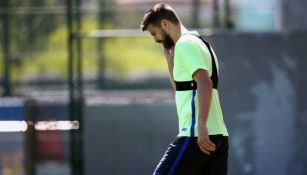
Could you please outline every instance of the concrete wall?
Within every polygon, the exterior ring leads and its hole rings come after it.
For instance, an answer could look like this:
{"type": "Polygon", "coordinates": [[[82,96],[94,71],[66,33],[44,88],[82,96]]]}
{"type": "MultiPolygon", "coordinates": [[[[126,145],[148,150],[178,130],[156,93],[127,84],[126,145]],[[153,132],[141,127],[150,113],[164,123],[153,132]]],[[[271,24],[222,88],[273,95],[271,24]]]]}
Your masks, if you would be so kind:
{"type": "Polygon", "coordinates": [[[305,90],[307,86],[305,77],[307,65],[306,59],[307,55],[306,45],[307,41],[306,33],[294,33],[282,34],[278,33],[264,34],[238,34],[232,33],[216,35],[210,38],[218,53],[221,63],[221,84],[220,93],[226,120],[229,125],[230,132],[232,133],[232,158],[240,168],[234,170],[235,174],[278,174],[282,175],[291,174],[300,174],[307,173],[306,166],[306,152],[303,147],[306,143],[306,135],[302,128],[306,127],[307,107],[305,90]]]}
{"type": "Polygon", "coordinates": [[[172,105],[150,105],[132,104],[125,106],[95,106],[89,107],[87,113],[86,128],[90,128],[92,129],[87,129],[85,137],[85,159],[86,174],[99,174],[112,175],[129,174],[133,175],[138,174],[151,174],[170,142],[175,138],[177,129],[175,110],[172,105]]]}
{"type": "MultiPolygon", "coordinates": [[[[307,143],[307,132],[304,131],[307,126],[307,92],[306,94],[307,84],[305,76],[307,65],[307,37],[306,33],[264,33],[260,34],[244,33],[220,33],[207,38],[212,44],[218,56],[220,63],[220,81],[219,88],[224,116],[230,135],[230,175],[270,175],[274,174],[283,175],[307,175],[307,153],[306,149],[307,143]]],[[[161,101],[157,100],[150,103],[137,102],[131,101],[127,103],[90,105],[85,108],[85,152],[86,174],[132,174],[151,174],[169,144],[175,137],[177,133],[177,119],[173,95],[164,97],[171,101],[161,101]]],[[[144,97],[150,101],[151,95],[142,92],[144,97]]],[[[172,94],[171,90],[164,94],[172,94]]]]}
{"type": "Polygon", "coordinates": [[[282,30],[285,31],[289,32],[298,31],[307,31],[307,18],[306,20],[307,11],[305,10],[307,7],[307,1],[301,0],[280,0],[282,9],[282,30]]]}

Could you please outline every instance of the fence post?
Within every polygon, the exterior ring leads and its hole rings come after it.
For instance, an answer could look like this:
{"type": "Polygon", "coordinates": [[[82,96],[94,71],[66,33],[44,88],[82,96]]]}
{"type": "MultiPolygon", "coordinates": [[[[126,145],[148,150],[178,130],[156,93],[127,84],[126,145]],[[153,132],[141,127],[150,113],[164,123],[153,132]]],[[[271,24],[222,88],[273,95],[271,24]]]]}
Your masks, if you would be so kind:
{"type": "Polygon", "coordinates": [[[69,117],[71,121],[79,120],[80,128],[77,130],[70,130],[70,157],[71,175],[83,175],[83,121],[83,92],[82,69],[82,47],[81,43],[82,35],[80,31],[81,29],[81,23],[80,0],[66,0],[67,11],[66,12],[67,17],[68,39],[68,73],[69,95],[69,117]]]}
{"type": "Polygon", "coordinates": [[[36,100],[33,99],[29,99],[25,102],[25,106],[26,120],[28,123],[28,128],[25,134],[26,134],[26,141],[25,145],[26,151],[25,171],[26,175],[36,175],[36,167],[35,167],[37,160],[37,154],[36,150],[37,146],[36,132],[34,125],[36,123],[38,115],[38,105],[36,100]]]}
{"type": "Polygon", "coordinates": [[[199,0],[193,0],[193,5],[192,3],[193,7],[192,14],[193,28],[200,28],[199,19],[199,8],[200,4],[199,0]]]}
{"type": "Polygon", "coordinates": [[[2,19],[3,25],[3,57],[4,55],[3,66],[4,66],[3,71],[4,76],[3,79],[4,91],[3,95],[6,96],[10,96],[12,95],[11,91],[11,87],[10,72],[11,68],[10,49],[10,17],[8,9],[9,5],[9,0],[2,0],[1,3],[2,8],[6,10],[4,12],[2,15],[3,21],[2,19]]]}
{"type": "Polygon", "coordinates": [[[217,0],[213,0],[213,24],[215,28],[219,28],[220,26],[220,14],[219,1],[217,0]]]}

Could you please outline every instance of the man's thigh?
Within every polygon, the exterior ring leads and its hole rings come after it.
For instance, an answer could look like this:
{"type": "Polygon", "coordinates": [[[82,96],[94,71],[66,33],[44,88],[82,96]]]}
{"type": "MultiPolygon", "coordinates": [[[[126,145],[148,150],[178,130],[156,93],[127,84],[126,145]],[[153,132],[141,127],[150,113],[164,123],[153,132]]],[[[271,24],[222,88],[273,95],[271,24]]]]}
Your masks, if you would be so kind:
{"type": "Polygon", "coordinates": [[[210,140],[214,143],[216,144],[216,150],[212,158],[207,164],[203,170],[202,174],[209,175],[227,175],[228,169],[228,150],[229,148],[228,137],[218,136],[210,136],[210,140]]]}
{"type": "Polygon", "coordinates": [[[185,175],[189,174],[194,175],[200,174],[204,170],[204,166],[209,162],[212,157],[212,155],[207,155],[202,152],[199,148],[198,144],[197,143],[197,138],[181,137],[182,138],[177,138],[169,147],[162,158],[156,169],[154,173],[154,175],[185,175]]]}
{"type": "Polygon", "coordinates": [[[226,175],[228,170],[228,151],[229,147],[228,138],[220,135],[214,135],[210,136],[210,140],[216,145],[216,151],[208,155],[204,154],[200,149],[197,143],[197,138],[193,138],[185,137],[177,138],[169,147],[162,158],[155,171],[153,175],[171,175],[169,174],[178,175],[185,175],[189,174],[194,175],[202,174],[211,175],[226,175]]]}

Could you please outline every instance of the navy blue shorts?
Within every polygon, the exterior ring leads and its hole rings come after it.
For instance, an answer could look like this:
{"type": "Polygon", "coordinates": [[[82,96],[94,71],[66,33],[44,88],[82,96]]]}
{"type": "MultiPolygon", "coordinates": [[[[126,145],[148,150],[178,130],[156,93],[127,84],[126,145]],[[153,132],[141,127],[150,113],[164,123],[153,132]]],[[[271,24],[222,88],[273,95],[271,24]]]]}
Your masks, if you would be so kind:
{"type": "Polygon", "coordinates": [[[216,151],[208,155],[202,152],[199,147],[197,143],[197,137],[178,137],[169,147],[162,158],[153,174],[156,175],[226,175],[228,168],[228,150],[229,148],[228,137],[220,135],[210,135],[210,139],[216,146],[216,151]]]}

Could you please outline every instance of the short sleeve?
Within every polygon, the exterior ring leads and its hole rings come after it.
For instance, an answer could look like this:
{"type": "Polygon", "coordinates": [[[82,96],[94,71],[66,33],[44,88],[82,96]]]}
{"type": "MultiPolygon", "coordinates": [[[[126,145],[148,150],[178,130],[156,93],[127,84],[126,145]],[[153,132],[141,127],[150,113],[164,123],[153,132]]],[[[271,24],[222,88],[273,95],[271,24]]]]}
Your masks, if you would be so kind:
{"type": "Polygon", "coordinates": [[[202,52],[200,47],[198,45],[191,42],[185,41],[187,42],[182,42],[177,44],[175,50],[175,54],[177,54],[177,57],[180,61],[184,67],[187,73],[192,79],[193,74],[199,69],[203,69],[207,71],[209,70],[208,63],[209,58],[205,58],[209,56],[209,55],[204,52],[202,52]]]}

